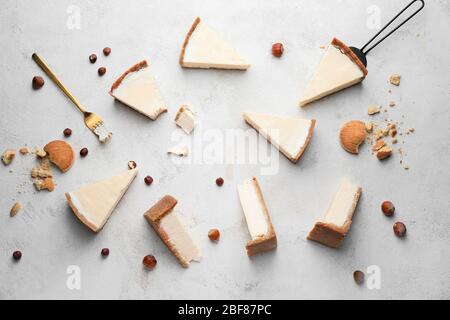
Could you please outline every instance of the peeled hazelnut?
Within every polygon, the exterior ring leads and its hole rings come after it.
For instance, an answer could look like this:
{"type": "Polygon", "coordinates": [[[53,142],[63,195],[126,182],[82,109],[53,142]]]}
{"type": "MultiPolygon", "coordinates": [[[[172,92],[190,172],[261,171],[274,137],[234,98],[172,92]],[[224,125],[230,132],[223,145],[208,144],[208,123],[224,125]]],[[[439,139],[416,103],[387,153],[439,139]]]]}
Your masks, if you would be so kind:
{"type": "Polygon", "coordinates": [[[4,152],[1,157],[1,159],[4,164],[5,165],[9,165],[13,160],[16,154],[16,151],[11,149],[5,151],[4,152]]]}
{"type": "Polygon", "coordinates": [[[208,236],[211,241],[218,241],[220,237],[220,231],[217,229],[212,229],[208,232],[208,236]]]}
{"type": "Polygon", "coordinates": [[[71,146],[67,142],[59,140],[56,140],[49,143],[44,147],[44,151],[49,155],[49,160],[59,168],[62,172],[66,172],[70,169],[74,162],[75,157],[74,156],[74,152],[71,146]]]}
{"type": "Polygon", "coordinates": [[[130,169],[134,169],[138,166],[137,165],[135,161],[129,161],[128,164],[128,168],[130,169]]]}
{"type": "Polygon", "coordinates": [[[341,128],[339,137],[340,137],[341,146],[348,152],[354,154],[359,154],[359,146],[363,143],[367,136],[367,133],[365,123],[361,121],[349,121],[341,128]]]}
{"type": "Polygon", "coordinates": [[[283,45],[280,43],[274,43],[272,47],[272,54],[276,57],[281,57],[283,55],[284,49],[283,45]]]}
{"type": "Polygon", "coordinates": [[[103,50],[103,54],[106,56],[110,56],[109,55],[111,52],[111,48],[107,47],[106,46],[103,50]]]}
{"type": "Polygon", "coordinates": [[[106,72],[106,68],[104,67],[100,67],[98,70],[98,74],[99,76],[103,76],[106,72]]]}
{"type": "Polygon", "coordinates": [[[407,230],[405,224],[401,222],[396,222],[393,226],[393,230],[396,236],[400,237],[404,237],[406,234],[407,230]]]}
{"type": "Polygon", "coordinates": [[[143,262],[144,266],[149,269],[151,270],[152,269],[157,265],[157,261],[155,257],[152,255],[148,255],[144,257],[143,262]]]}
{"type": "Polygon", "coordinates": [[[361,285],[364,281],[365,275],[362,271],[358,270],[353,273],[353,275],[354,281],[359,285],[361,285]]]}
{"type": "Polygon", "coordinates": [[[395,207],[392,202],[388,201],[384,201],[381,206],[382,211],[384,214],[384,215],[389,217],[393,216],[395,211],[395,207]]]}
{"type": "Polygon", "coordinates": [[[91,54],[89,57],[89,61],[93,64],[97,61],[97,55],[95,54],[91,54]]]}
{"type": "Polygon", "coordinates": [[[216,185],[220,187],[223,186],[224,182],[224,179],[220,177],[216,179],[216,185]]]}
{"type": "Polygon", "coordinates": [[[39,76],[35,76],[34,78],[33,76],[33,81],[31,82],[34,90],[38,90],[43,87],[45,82],[43,78],[39,76]]]}

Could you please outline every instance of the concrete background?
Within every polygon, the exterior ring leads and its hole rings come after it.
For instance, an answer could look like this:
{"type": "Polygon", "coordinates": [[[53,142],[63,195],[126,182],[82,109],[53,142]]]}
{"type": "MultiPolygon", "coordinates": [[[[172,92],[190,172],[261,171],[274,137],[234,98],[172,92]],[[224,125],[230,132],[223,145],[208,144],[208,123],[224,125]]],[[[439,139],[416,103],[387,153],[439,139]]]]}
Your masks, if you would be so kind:
{"type": "MultiPolygon", "coordinates": [[[[449,110],[450,84],[449,1],[427,1],[426,9],[369,56],[369,75],[364,83],[303,109],[297,107],[298,100],[323,53],[319,47],[337,36],[347,43],[360,47],[376,31],[369,22],[379,8],[381,23],[387,22],[408,1],[312,1],[117,1],[47,1],[4,0],[0,13],[0,105],[0,149],[41,146],[54,139],[61,139],[64,127],[73,128],[73,136],[67,140],[77,152],[76,163],[67,174],[56,173],[57,188],[53,193],[35,191],[28,174],[35,163],[34,156],[18,156],[9,167],[0,166],[0,299],[88,299],[92,298],[135,299],[216,299],[314,299],[375,299],[450,298],[450,218],[449,209],[450,115],[449,110]],[[318,123],[310,147],[296,166],[280,156],[278,174],[261,176],[259,165],[193,164],[175,163],[165,152],[176,129],[173,118],[181,103],[191,103],[197,111],[203,130],[248,129],[241,117],[241,111],[250,110],[317,119],[318,123]],[[414,127],[417,131],[398,145],[405,150],[404,162],[412,168],[408,172],[401,167],[399,153],[381,164],[371,155],[369,144],[364,144],[358,157],[348,154],[340,147],[337,134],[343,122],[355,119],[368,120],[367,107],[372,104],[387,105],[391,99],[398,105],[373,118],[381,122],[386,118],[404,122],[404,129],[414,127]],[[84,184],[105,178],[125,170],[129,160],[135,160],[141,172],[101,233],[94,235],[75,218],[66,204],[64,193],[84,184]],[[248,72],[184,70],[177,64],[181,43],[195,16],[200,16],[233,43],[252,65],[248,72]],[[167,192],[178,199],[181,212],[203,250],[204,260],[183,270],[141,215],[167,192]],[[153,122],[115,101],[106,93],[115,78],[128,67],[144,58],[148,60],[169,106],[169,112],[153,122]],[[315,221],[323,216],[343,175],[363,186],[363,195],[350,232],[340,250],[333,250],[308,241],[305,237],[315,221]],[[277,251],[249,259],[244,248],[249,236],[237,197],[236,184],[253,175],[258,176],[279,240],[277,251]],[[114,133],[113,141],[102,146],[84,126],[80,114],[45,75],[46,84],[39,92],[31,89],[31,77],[43,74],[31,59],[32,52],[39,53],[87,108],[100,114],[114,133]],[[352,274],[355,269],[365,270],[370,265],[380,266],[381,290],[354,285],[352,274]],[[81,271],[81,290],[69,290],[66,285],[68,265],[78,265],[81,271]],[[397,239],[391,230],[394,220],[403,220],[409,229],[407,239],[397,239]],[[378,207],[387,198],[398,208],[394,219],[385,218],[378,207]],[[67,28],[71,5],[78,6],[81,20],[80,29],[67,28]],[[142,257],[151,253],[158,258],[158,267],[151,272],[142,269],[142,257]],[[277,40],[285,44],[285,54],[280,60],[270,55],[271,44],[277,40]],[[214,226],[223,231],[219,244],[209,243],[206,232],[214,226]],[[386,81],[393,72],[403,75],[400,87],[393,87],[386,81]],[[14,218],[9,218],[9,210],[15,201],[20,201],[24,209],[14,218]],[[19,263],[12,262],[11,253],[20,249],[24,256],[19,263]],[[88,146],[90,153],[86,159],[79,158],[78,150],[88,146]],[[156,179],[149,188],[142,181],[148,173],[156,179]],[[214,181],[219,175],[225,178],[224,188],[217,188],[214,181]],[[111,253],[107,259],[100,258],[100,249],[110,247],[111,253]],[[94,52],[99,56],[96,65],[89,64],[88,55],[94,52]],[[96,70],[103,65],[108,69],[106,75],[99,79],[96,70]],[[101,52],[104,46],[112,47],[112,54],[106,59],[101,52]]],[[[192,139],[202,139],[198,129],[192,139]]]]}

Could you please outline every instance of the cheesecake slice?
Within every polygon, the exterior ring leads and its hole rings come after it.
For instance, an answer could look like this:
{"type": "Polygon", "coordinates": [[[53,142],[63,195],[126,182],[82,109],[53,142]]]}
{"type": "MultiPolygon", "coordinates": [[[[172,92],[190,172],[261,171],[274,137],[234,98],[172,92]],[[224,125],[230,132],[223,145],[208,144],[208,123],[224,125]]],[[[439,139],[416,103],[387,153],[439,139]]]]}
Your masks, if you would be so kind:
{"type": "Polygon", "coordinates": [[[245,181],[238,185],[238,192],[242,208],[244,213],[251,239],[246,246],[248,256],[252,256],[256,254],[272,250],[277,247],[277,238],[260,188],[256,178],[254,176],[253,178],[245,181]]]}
{"type": "Polygon", "coordinates": [[[188,231],[175,208],[177,200],[170,195],[166,195],[144,214],[144,216],[148,222],[153,228],[167,247],[175,256],[183,267],[187,268],[191,261],[201,262],[202,256],[200,250],[188,231]]]}
{"type": "Polygon", "coordinates": [[[261,113],[253,112],[244,112],[243,114],[244,120],[270,142],[293,163],[297,163],[300,158],[309,144],[312,136],[316,121],[315,119],[311,120],[289,117],[283,117],[261,113]]]}
{"type": "Polygon", "coordinates": [[[155,121],[159,116],[161,114],[167,111],[166,104],[154,79],[150,71],[148,63],[144,60],[133,66],[129,69],[114,82],[109,93],[112,97],[135,110],[145,115],[155,121]]]}
{"type": "Polygon", "coordinates": [[[185,38],[180,55],[179,62],[182,67],[191,68],[201,68],[208,69],[212,68],[221,69],[230,69],[245,70],[249,68],[250,66],[245,59],[241,57],[235,49],[214,30],[207,25],[198,17],[197,17],[194,22],[185,38]]]}
{"type": "Polygon", "coordinates": [[[190,134],[194,129],[196,125],[196,116],[195,114],[189,106],[185,105],[181,106],[176,115],[175,120],[176,125],[180,127],[185,133],[190,134]]]}
{"type": "Polygon", "coordinates": [[[119,202],[128,189],[137,174],[137,169],[133,169],[103,181],[84,186],[74,191],[65,194],[70,207],[81,222],[94,232],[99,232],[103,227],[109,218],[119,202]]]}
{"type": "Polygon", "coordinates": [[[300,106],[304,106],[312,102],[354,85],[363,81],[368,73],[367,69],[358,57],[342,42],[338,39],[334,38],[325,53],[316,72],[307,86],[300,102],[300,106]]]}
{"type": "Polygon", "coordinates": [[[338,248],[341,244],[349,230],[352,223],[352,218],[359,200],[362,191],[361,187],[352,183],[347,179],[344,179],[341,183],[337,192],[325,216],[324,220],[318,221],[310,232],[307,238],[309,240],[315,241],[332,248],[338,248]]]}

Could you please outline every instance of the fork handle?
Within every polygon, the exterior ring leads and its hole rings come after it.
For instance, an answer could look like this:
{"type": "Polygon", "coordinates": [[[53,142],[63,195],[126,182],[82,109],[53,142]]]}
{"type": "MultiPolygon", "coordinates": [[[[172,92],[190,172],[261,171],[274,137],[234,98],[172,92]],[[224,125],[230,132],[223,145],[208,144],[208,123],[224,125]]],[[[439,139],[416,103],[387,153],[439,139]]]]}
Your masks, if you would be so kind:
{"type": "Polygon", "coordinates": [[[80,103],[72,94],[62,83],[54,73],[42,59],[35,53],[33,53],[32,58],[38,65],[50,78],[62,91],[75,105],[80,111],[80,112],[85,113],[86,111],[81,105],[80,103]]]}

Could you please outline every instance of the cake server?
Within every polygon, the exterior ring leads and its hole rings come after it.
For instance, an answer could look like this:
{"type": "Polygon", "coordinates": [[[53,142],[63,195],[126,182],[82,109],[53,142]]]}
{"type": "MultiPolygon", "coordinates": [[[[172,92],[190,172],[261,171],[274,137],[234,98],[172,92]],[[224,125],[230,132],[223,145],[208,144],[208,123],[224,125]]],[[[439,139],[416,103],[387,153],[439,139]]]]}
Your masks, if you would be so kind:
{"type": "Polygon", "coordinates": [[[32,58],[39,66],[50,78],[75,105],[79,111],[83,113],[84,117],[84,121],[86,125],[98,138],[100,142],[105,143],[112,137],[112,133],[107,130],[105,126],[101,117],[94,113],[85,110],[80,103],[72,94],[62,83],[44,61],[35,53],[33,53],[32,58]]]}
{"type": "Polygon", "coordinates": [[[350,48],[367,68],[367,60],[366,55],[379,44],[395,32],[424,8],[425,4],[424,0],[414,0],[410,3],[402,10],[391,20],[371,39],[360,49],[354,47],[350,47],[350,48]],[[386,35],[373,45],[369,48],[367,48],[378,36],[390,26],[393,22],[416,2],[420,2],[421,6],[408,17],[400,24],[386,35]]]}

